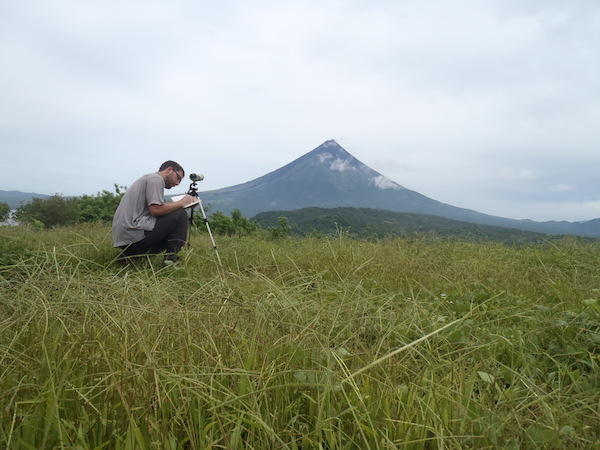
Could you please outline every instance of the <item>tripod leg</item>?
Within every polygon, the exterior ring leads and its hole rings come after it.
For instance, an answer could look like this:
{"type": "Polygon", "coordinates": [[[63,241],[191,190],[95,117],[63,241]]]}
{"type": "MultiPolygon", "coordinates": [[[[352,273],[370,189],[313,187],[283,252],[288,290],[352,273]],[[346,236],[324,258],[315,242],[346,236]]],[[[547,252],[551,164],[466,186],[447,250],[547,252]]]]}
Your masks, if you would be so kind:
{"type": "Polygon", "coordinates": [[[202,214],[204,222],[205,223],[214,249],[216,254],[217,259],[222,269],[222,263],[218,252],[217,247],[212,234],[208,221],[205,211],[202,204],[202,202],[199,198],[199,204],[202,214]]]}
{"type": "Polygon", "coordinates": [[[188,227],[187,234],[187,238],[186,245],[190,246],[191,230],[193,226],[194,220],[193,216],[194,214],[194,208],[193,206],[190,210],[189,224],[188,227]]]}

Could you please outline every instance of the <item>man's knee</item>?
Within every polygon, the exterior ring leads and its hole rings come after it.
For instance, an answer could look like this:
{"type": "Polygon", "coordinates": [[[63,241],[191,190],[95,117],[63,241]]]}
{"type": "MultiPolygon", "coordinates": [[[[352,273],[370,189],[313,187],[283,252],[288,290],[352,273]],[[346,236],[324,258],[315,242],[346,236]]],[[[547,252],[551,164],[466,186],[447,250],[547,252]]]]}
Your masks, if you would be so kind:
{"type": "Polygon", "coordinates": [[[179,230],[187,230],[189,220],[189,216],[188,215],[184,209],[179,209],[174,212],[174,221],[173,223],[174,229],[179,230]]]}
{"type": "Polygon", "coordinates": [[[159,216],[158,221],[160,221],[162,225],[168,228],[177,228],[183,224],[187,224],[188,220],[188,215],[184,209],[178,209],[168,214],[163,216],[159,216]]]}
{"type": "Polygon", "coordinates": [[[183,221],[187,222],[188,218],[188,216],[185,210],[186,209],[179,209],[174,212],[176,215],[178,221],[183,221]]]}

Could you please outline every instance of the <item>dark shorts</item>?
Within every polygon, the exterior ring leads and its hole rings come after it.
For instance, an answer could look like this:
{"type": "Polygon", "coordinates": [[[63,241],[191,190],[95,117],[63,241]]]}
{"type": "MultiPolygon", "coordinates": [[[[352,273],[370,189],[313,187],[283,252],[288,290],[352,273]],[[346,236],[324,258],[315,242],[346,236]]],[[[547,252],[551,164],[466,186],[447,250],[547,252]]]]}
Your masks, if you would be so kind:
{"type": "Polygon", "coordinates": [[[155,228],[151,231],[145,231],[145,238],[138,242],[120,247],[123,251],[123,256],[132,256],[146,254],[157,254],[165,251],[170,254],[174,254],[180,251],[186,243],[187,239],[188,221],[188,215],[184,209],[179,209],[171,213],[157,217],[155,228]]]}

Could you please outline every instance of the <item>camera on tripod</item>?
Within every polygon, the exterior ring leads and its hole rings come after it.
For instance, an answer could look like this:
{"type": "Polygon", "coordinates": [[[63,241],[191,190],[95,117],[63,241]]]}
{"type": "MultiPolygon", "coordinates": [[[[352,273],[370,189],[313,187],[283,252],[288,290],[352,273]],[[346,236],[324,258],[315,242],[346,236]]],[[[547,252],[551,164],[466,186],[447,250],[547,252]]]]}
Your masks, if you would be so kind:
{"type": "Polygon", "coordinates": [[[201,181],[204,179],[204,175],[202,174],[191,173],[189,177],[192,182],[190,185],[189,190],[186,194],[196,197],[198,197],[197,188],[197,182],[201,181]]]}
{"type": "Polygon", "coordinates": [[[218,260],[219,264],[222,269],[222,264],[208,221],[202,202],[198,195],[197,188],[197,182],[204,180],[204,175],[202,174],[191,173],[189,177],[192,182],[187,193],[189,195],[194,197],[198,199],[198,203],[190,208],[190,212],[189,221],[190,226],[188,229],[188,246],[190,241],[189,236],[190,230],[194,223],[194,210],[195,206],[199,206],[202,214],[203,220],[205,224],[218,260]]]}

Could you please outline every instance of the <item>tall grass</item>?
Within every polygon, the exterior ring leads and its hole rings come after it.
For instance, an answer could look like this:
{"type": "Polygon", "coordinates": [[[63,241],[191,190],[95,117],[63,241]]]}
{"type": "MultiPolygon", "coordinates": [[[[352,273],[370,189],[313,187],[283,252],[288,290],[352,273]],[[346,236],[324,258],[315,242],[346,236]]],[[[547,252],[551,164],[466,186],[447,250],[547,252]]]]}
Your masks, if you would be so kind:
{"type": "Polygon", "coordinates": [[[218,266],[213,249],[206,235],[194,235],[181,269],[163,268],[157,256],[136,267],[123,268],[116,264],[108,229],[102,225],[41,231],[22,227],[0,228],[0,446],[10,448],[295,448],[540,448],[593,448],[600,445],[600,380],[598,376],[600,260],[600,243],[570,238],[521,247],[424,238],[373,241],[352,241],[344,237],[270,240],[216,237],[223,266],[218,266]]]}

